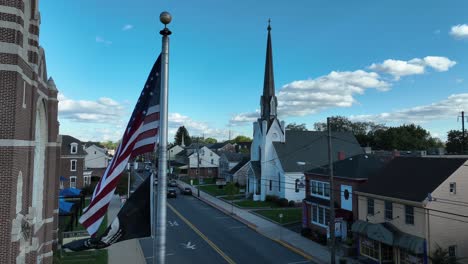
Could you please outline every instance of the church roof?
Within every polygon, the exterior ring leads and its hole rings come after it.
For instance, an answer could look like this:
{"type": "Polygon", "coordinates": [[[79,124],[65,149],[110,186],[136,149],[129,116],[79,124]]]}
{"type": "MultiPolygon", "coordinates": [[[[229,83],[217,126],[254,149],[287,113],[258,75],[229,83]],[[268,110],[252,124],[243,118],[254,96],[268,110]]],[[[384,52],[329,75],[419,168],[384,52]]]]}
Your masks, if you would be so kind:
{"type": "MultiPolygon", "coordinates": [[[[286,142],[273,142],[273,145],[277,154],[282,167],[285,172],[302,172],[310,170],[314,168],[322,167],[328,165],[328,141],[327,132],[315,131],[286,131],[286,142]],[[298,162],[305,163],[304,165],[298,163],[298,162]]],[[[343,152],[348,157],[360,154],[365,154],[355,137],[351,132],[332,132],[332,153],[333,162],[338,161],[338,152],[343,152]]]]}

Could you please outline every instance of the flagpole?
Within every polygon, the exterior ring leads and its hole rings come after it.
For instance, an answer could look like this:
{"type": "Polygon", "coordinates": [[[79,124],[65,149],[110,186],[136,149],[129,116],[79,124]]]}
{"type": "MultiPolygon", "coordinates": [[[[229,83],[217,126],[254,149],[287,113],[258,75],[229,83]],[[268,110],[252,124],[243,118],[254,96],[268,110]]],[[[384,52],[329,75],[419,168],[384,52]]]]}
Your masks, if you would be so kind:
{"type": "Polygon", "coordinates": [[[168,83],[169,45],[169,36],[171,32],[166,26],[171,22],[172,18],[169,12],[162,12],[160,15],[160,20],[165,26],[165,28],[159,32],[162,36],[161,69],[160,121],[159,129],[160,133],[159,148],[158,173],[158,189],[157,194],[153,194],[155,199],[157,195],[157,216],[155,217],[156,223],[156,236],[153,237],[153,264],[165,264],[166,248],[166,203],[167,181],[167,143],[168,121],[168,83]],[[158,260],[156,262],[156,255],[158,260]]]}

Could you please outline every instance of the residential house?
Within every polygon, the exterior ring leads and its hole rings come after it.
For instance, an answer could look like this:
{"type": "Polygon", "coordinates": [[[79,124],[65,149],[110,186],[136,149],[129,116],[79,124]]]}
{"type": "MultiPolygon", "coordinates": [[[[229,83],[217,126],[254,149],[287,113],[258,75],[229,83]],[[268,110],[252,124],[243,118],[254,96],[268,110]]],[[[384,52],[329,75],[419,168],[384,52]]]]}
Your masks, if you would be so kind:
{"type": "Polygon", "coordinates": [[[199,177],[205,178],[209,178],[218,177],[219,157],[214,151],[203,145],[192,144],[177,154],[175,158],[175,162],[179,164],[186,164],[179,167],[180,172],[180,176],[199,177]]]}
{"type": "Polygon", "coordinates": [[[183,151],[184,149],[185,148],[179,145],[175,145],[168,149],[167,159],[171,161],[176,160],[176,155],[183,151]]]}
{"type": "Polygon", "coordinates": [[[449,251],[449,255],[464,258],[467,264],[468,250],[468,190],[468,157],[462,158],[453,158],[441,156],[437,158],[431,157],[397,157],[376,174],[372,175],[359,191],[355,192],[358,196],[359,219],[352,225],[352,230],[358,238],[357,242],[360,256],[373,263],[428,263],[428,258],[439,246],[449,251]]]}
{"type": "Polygon", "coordinates": [[[217,153],[226,152],[235,152],[235,145],[232,144],[228,142],[221,142],[219,143],[215,143],[208,146],[209,148],[217,153]]]}
{"type": "Polygon", "coordinates": [[[53,251],[56,247],[58,236],[58,192],[60,144],[58,136],[59,126],[57,118],[58,106],[58,91],[53,79],[48,75],[45,51],[40,40],[40,28],[41,20],[46,23],[48,14],[41,16],[38,0],[9,0],[0,2],[0,68],[0,110],[1,114],[0,131],[0,194],[0,263],[52,263],[53,251]]]}
{"type": "Polygon", "coordinates": [[[218,171],[219,173],[218,177],[225,179],[227,180],[225,181],[232,181],[232,174],[230,174],[230,170],[243,160],[244,155],[240,153],[230,152],[218,152],[219,157],[220,155],[219,162],[219,167],[218,171]]]}
{"type": "Polygon", "coordinates": [[[230,170],[230,174],[232,179],[232,182],[237,183],[241,186],[246,186],[249,170],[251,169],[250,162],[250,157],[246,157],[244,156],[243,160],[230,170]]]}
{"type": "MultiPolygon", "coordinates": [[[[328,160],[327,133],[312,131],[286,131],[284,121],[280,121],[277,116],[277,99],[275,95],[271,38],[271,27],[268,26],[267,46],[263,94],[260,99],[261,109],[260,118],[253,125],[253,141],[251,145],[251,158],[249,174],[247,184],[247,193],[253,195],[253,199],[264,201],[267,195],[274,195],[299,202],[303,201],[305,194],[304,171],[327,164],[328,160]]],[[[342,151],[351,156],[364,153],[353,134],[345,132],[336,132],[332,134],[333,155],[336,159],[338,151],[342,151]]]]}
{"type": "Polygon", "coordinates": [[[383,159],[372,155],[362,154],[346,158],[344,152],[338,152],[338,161],[333,163],[334,175],[334,185],[330,187],[329,165],[313,169],[305,172],[306,180],[306,196],[303,202],[303,220],[303,228],[309,228],[326,237],[329,228],[329,215],[330,195],[333,191],[335,203],[335,215],[336,219],[335,223],[336,235],[344,240],[350,235],[352,223],[358,218],[358,198],[352,193],[359,190],[361,185],[366,182],[368,177],[383,167],[385,163],[383,159]]]}
{"type": "Polygon", "coordinates": [[[103,168],[107,168],[108,164],[111,159],[112,158],[107,155],[107,150],[95,144],[92,144],[84,148],[85,152],[86,152],[85,161],[85,169],[103,168]]]}
{"type": "Polygon", "coordinates": [[[86,154],[87,154],[83,148],[81,141],[71,136],[67,135],[60,135],[61,140],[62,144],[61,146],[60,167],[60,189],[67,188],[76,188],[80,189],[87,185],[91,184],[91,180],[89,177],[85,178],[84,175],[84,165],[86,154]]]}

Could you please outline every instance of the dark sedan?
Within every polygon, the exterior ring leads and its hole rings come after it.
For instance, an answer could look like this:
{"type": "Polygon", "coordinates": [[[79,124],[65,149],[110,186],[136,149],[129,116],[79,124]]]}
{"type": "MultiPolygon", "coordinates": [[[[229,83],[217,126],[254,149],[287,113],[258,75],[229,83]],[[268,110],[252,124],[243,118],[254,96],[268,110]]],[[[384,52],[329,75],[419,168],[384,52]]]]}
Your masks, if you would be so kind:
{"type": "Polygon", "coordinates": [[[187,187],[186,187],[181,190],[181,191],[183,195],[192,195],[192,191],[191,188],[187,187]]]}
{"type": "Polygon", "coordinates": [[[176,198],[177,196],[176,190],[172,188],[168,188],[167,191],[167,198],[176,198]]]}

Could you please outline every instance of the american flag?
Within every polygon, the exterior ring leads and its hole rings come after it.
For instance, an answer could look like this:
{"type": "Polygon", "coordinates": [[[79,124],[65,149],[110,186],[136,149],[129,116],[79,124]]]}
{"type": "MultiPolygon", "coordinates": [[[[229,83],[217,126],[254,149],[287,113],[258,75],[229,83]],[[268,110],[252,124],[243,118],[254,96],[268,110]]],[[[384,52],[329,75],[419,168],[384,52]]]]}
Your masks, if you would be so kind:
{"type": "Polygon", "coordinates": [[[136,105],[115,155],[94,190],[90,204],[83,213],[79,221],[87,230],[91,236],[95,236],[104,217],[121,175],[130,159],[136,156],[153,151],[157,143],[160,115],[159,103],[160,101],[160,89],[161,57],[160,55],[154,64],[136,105]]]}

